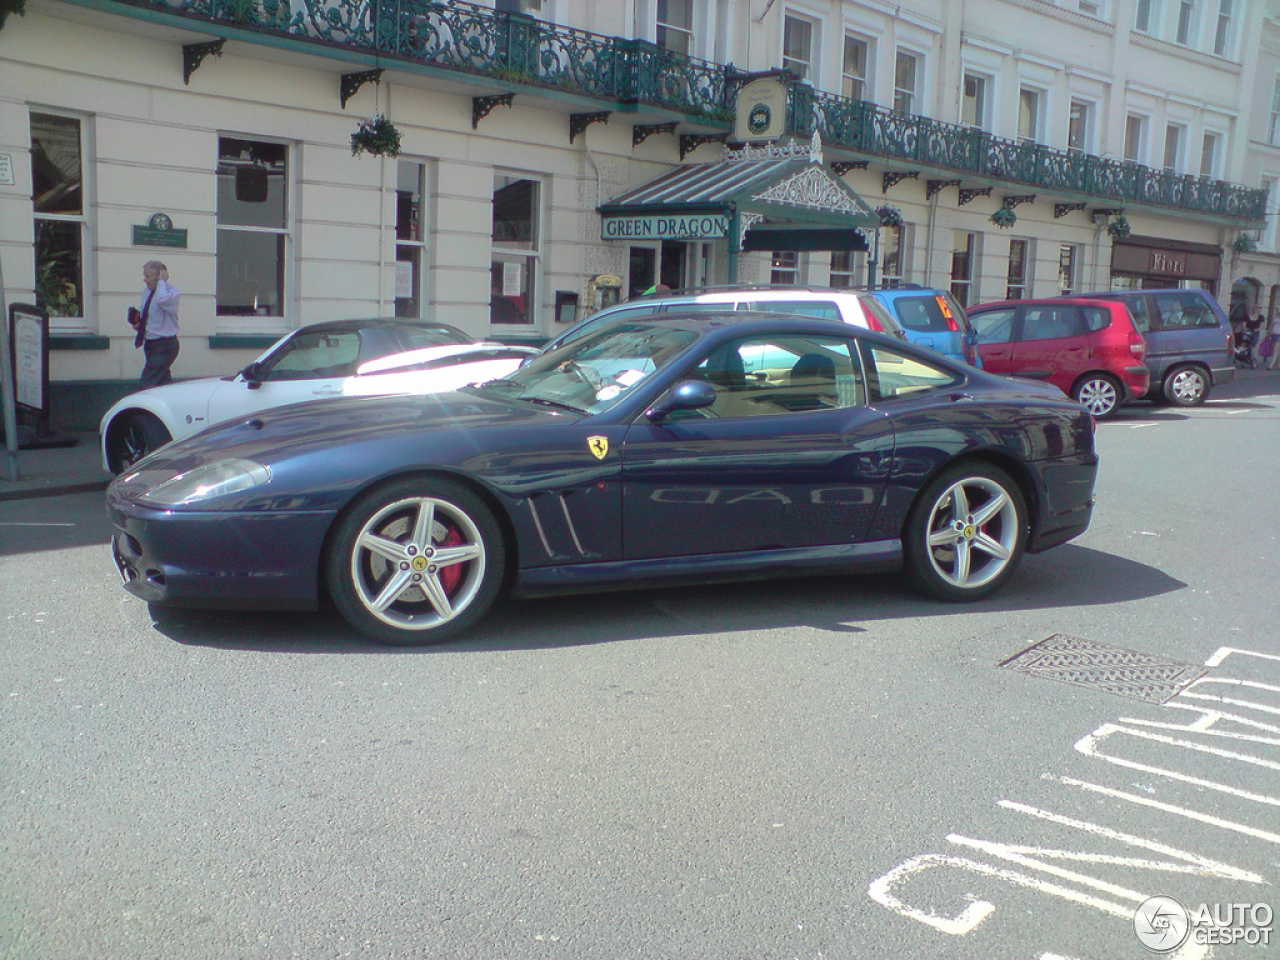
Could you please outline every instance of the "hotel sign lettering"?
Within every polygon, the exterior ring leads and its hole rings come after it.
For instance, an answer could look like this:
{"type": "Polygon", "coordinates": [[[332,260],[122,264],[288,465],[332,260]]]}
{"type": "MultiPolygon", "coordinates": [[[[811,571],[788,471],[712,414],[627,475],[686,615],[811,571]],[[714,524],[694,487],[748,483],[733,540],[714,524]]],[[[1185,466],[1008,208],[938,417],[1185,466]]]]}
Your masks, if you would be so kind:
{"type": "Polygon", "coordinates": [[[729,219],[728,215],[710,214],[697,215],[653,216],[625,216],[605,217],[602,221],[602,237],[606,240],[644,240],[664,239],[677,240],[725,238],[729,233],[729,219]]]}

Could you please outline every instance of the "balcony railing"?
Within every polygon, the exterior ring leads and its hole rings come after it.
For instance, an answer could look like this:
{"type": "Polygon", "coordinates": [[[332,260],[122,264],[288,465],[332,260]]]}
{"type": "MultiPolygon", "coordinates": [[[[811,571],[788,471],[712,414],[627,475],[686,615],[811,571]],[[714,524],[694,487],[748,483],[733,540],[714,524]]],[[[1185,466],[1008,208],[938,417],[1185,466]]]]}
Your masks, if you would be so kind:
{"type": "MultiPolygon", "coordinates": [[[[181,14],[186,19],[236,26],[248,34],[287,36],[299,42],[367,51],[389,65],[394,61],[506,81],[513,86],[538,88],[616,104],[662,110],[701,124],[728,129],[732,124],[734,94],[744,74],[734,68],[674,53],[646,41],[600,35],[470,3],[423,0],[119,0],[122,7],[181,14]]],[[[864,156],[905,162],[1115,203],[1162,207],[1260,224],[1266,216],[1266,190],[1155,170],[1146,166],[994,137],[987,132],[914,115],[897,113],[868,102],[838,97],[795,82],[790,84],[789,133],[809,138],[816,127],[826,144],[864,156]]]]}

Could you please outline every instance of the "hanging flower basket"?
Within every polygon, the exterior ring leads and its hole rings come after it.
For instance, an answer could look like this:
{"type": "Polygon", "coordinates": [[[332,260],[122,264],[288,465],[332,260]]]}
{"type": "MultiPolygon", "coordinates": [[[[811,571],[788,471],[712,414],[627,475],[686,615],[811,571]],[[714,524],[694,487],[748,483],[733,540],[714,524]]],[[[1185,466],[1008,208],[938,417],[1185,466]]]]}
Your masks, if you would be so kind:
{"type": "Polygon", "coordinates": [[[1118,214],[1111,219],[1107,224],[1106,229],[1112,240],[1122,240],[1128,237],[1131,233],[1131,227],[1126,217],[1122,214],[1118,214]]]}
{"type": "Polygon", "coordinates": [[[1253,252],[1257,247],[1257,240],[1253,237],[1247,234],[1242,233],[1236,237],[1232,244],[1233,249],[1237,252],[1242,253],[1246,253],[1253,252]]]}
{"type": "Polygon", "coordinates": [[[379,114],[373,117],[361,121],[358,130],[351,135],[352,154],[357,155],[366,152],[376,156],[396,157],[400,154],[402,134],[384,115],[379,114]]]}
{"type": "Polygon", "coordinates": [[[14,13],[21,15],[25,15],[25,0],[0,0],[0,29],[2,29],[5,21],[9,14],[14,13]]]}
{"type": "Polygon", "coordinates": [[[882,226],[889,227],[896,227],[901,226],[903,222],[903,218],[899,209],[890,205],[886,204],[877,208],[875,212],[879,219],[882,226]]]}
{"type": "Polygon", "coordinates": [[[992,223],[1001,228],[1011,228],[1017,221],[1017,216],[1015,211],[1008,206],[1002,206],[991,215],[990,220],[992,223]]]}

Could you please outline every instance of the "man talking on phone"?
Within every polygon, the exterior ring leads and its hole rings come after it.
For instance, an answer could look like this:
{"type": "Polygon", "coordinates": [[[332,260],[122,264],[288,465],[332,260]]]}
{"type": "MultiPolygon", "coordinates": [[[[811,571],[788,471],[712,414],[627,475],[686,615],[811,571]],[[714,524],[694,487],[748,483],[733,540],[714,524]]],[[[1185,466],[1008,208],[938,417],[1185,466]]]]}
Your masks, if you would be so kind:
{"type": "Polygon", "coordinates": [[[173,382],[171,367],[179,352],[179,324],[178,311],[180,291],[170,283],[167,269],[163,263],[154,260],[146,262],[142,269],[144,284],[141,311],[130,309],[129,320],[135,331],[135,346],[144,348],[145,362],[139,383],[143,389],[173,382]]]}

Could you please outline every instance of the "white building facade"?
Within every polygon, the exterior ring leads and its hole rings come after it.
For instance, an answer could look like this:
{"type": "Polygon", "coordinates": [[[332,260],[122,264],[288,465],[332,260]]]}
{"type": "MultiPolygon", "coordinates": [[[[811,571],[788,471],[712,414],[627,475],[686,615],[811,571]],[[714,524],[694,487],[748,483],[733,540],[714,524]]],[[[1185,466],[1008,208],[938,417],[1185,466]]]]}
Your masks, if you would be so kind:
{"type": "MultiPolygon", "coordinates": [[[[974,0],[893,4],[812,0],[638,0],[482,5],[396,0],[32,0],[0,26],[0,269],[6,303],[36,303],[50,314],[50,367],[56,419],[82,426],[135,381],[142,364],[124,315],[140,296],[142,263],[162,259],[183,295],[179,378],[234,372],[279,335],[304,323],[353,316],[422,316],[500,340],[541,342],[602,304],[649,288],[737,281],[852,285],[875,281],[950,287],[964,303],[1128,286],[1205,285],[1226,304],[1237,279],[1253,277],[1262,298],[1279,282],[1273,186],[1280,177],[1280,36],[1275,0],[974,0]],[[719,163],[734,143],[736,91],[755,76],[779,69],[780,142],[821,150],[822,166],[880,212],[881,229],[854,228],[866,243],[828,243],[831,231],[762,251],[750,238],[771,225],[759,215],[707,233],[683,217],[676,232],[607,236],[600,207],[683,165],[719,163]],[[400,134],[400,155],[352,154],[352,133],[373,115],[386,116],[400,134]]],[[[684,208],[656,205],[652,214],[674,223],[684,208]]]]}

